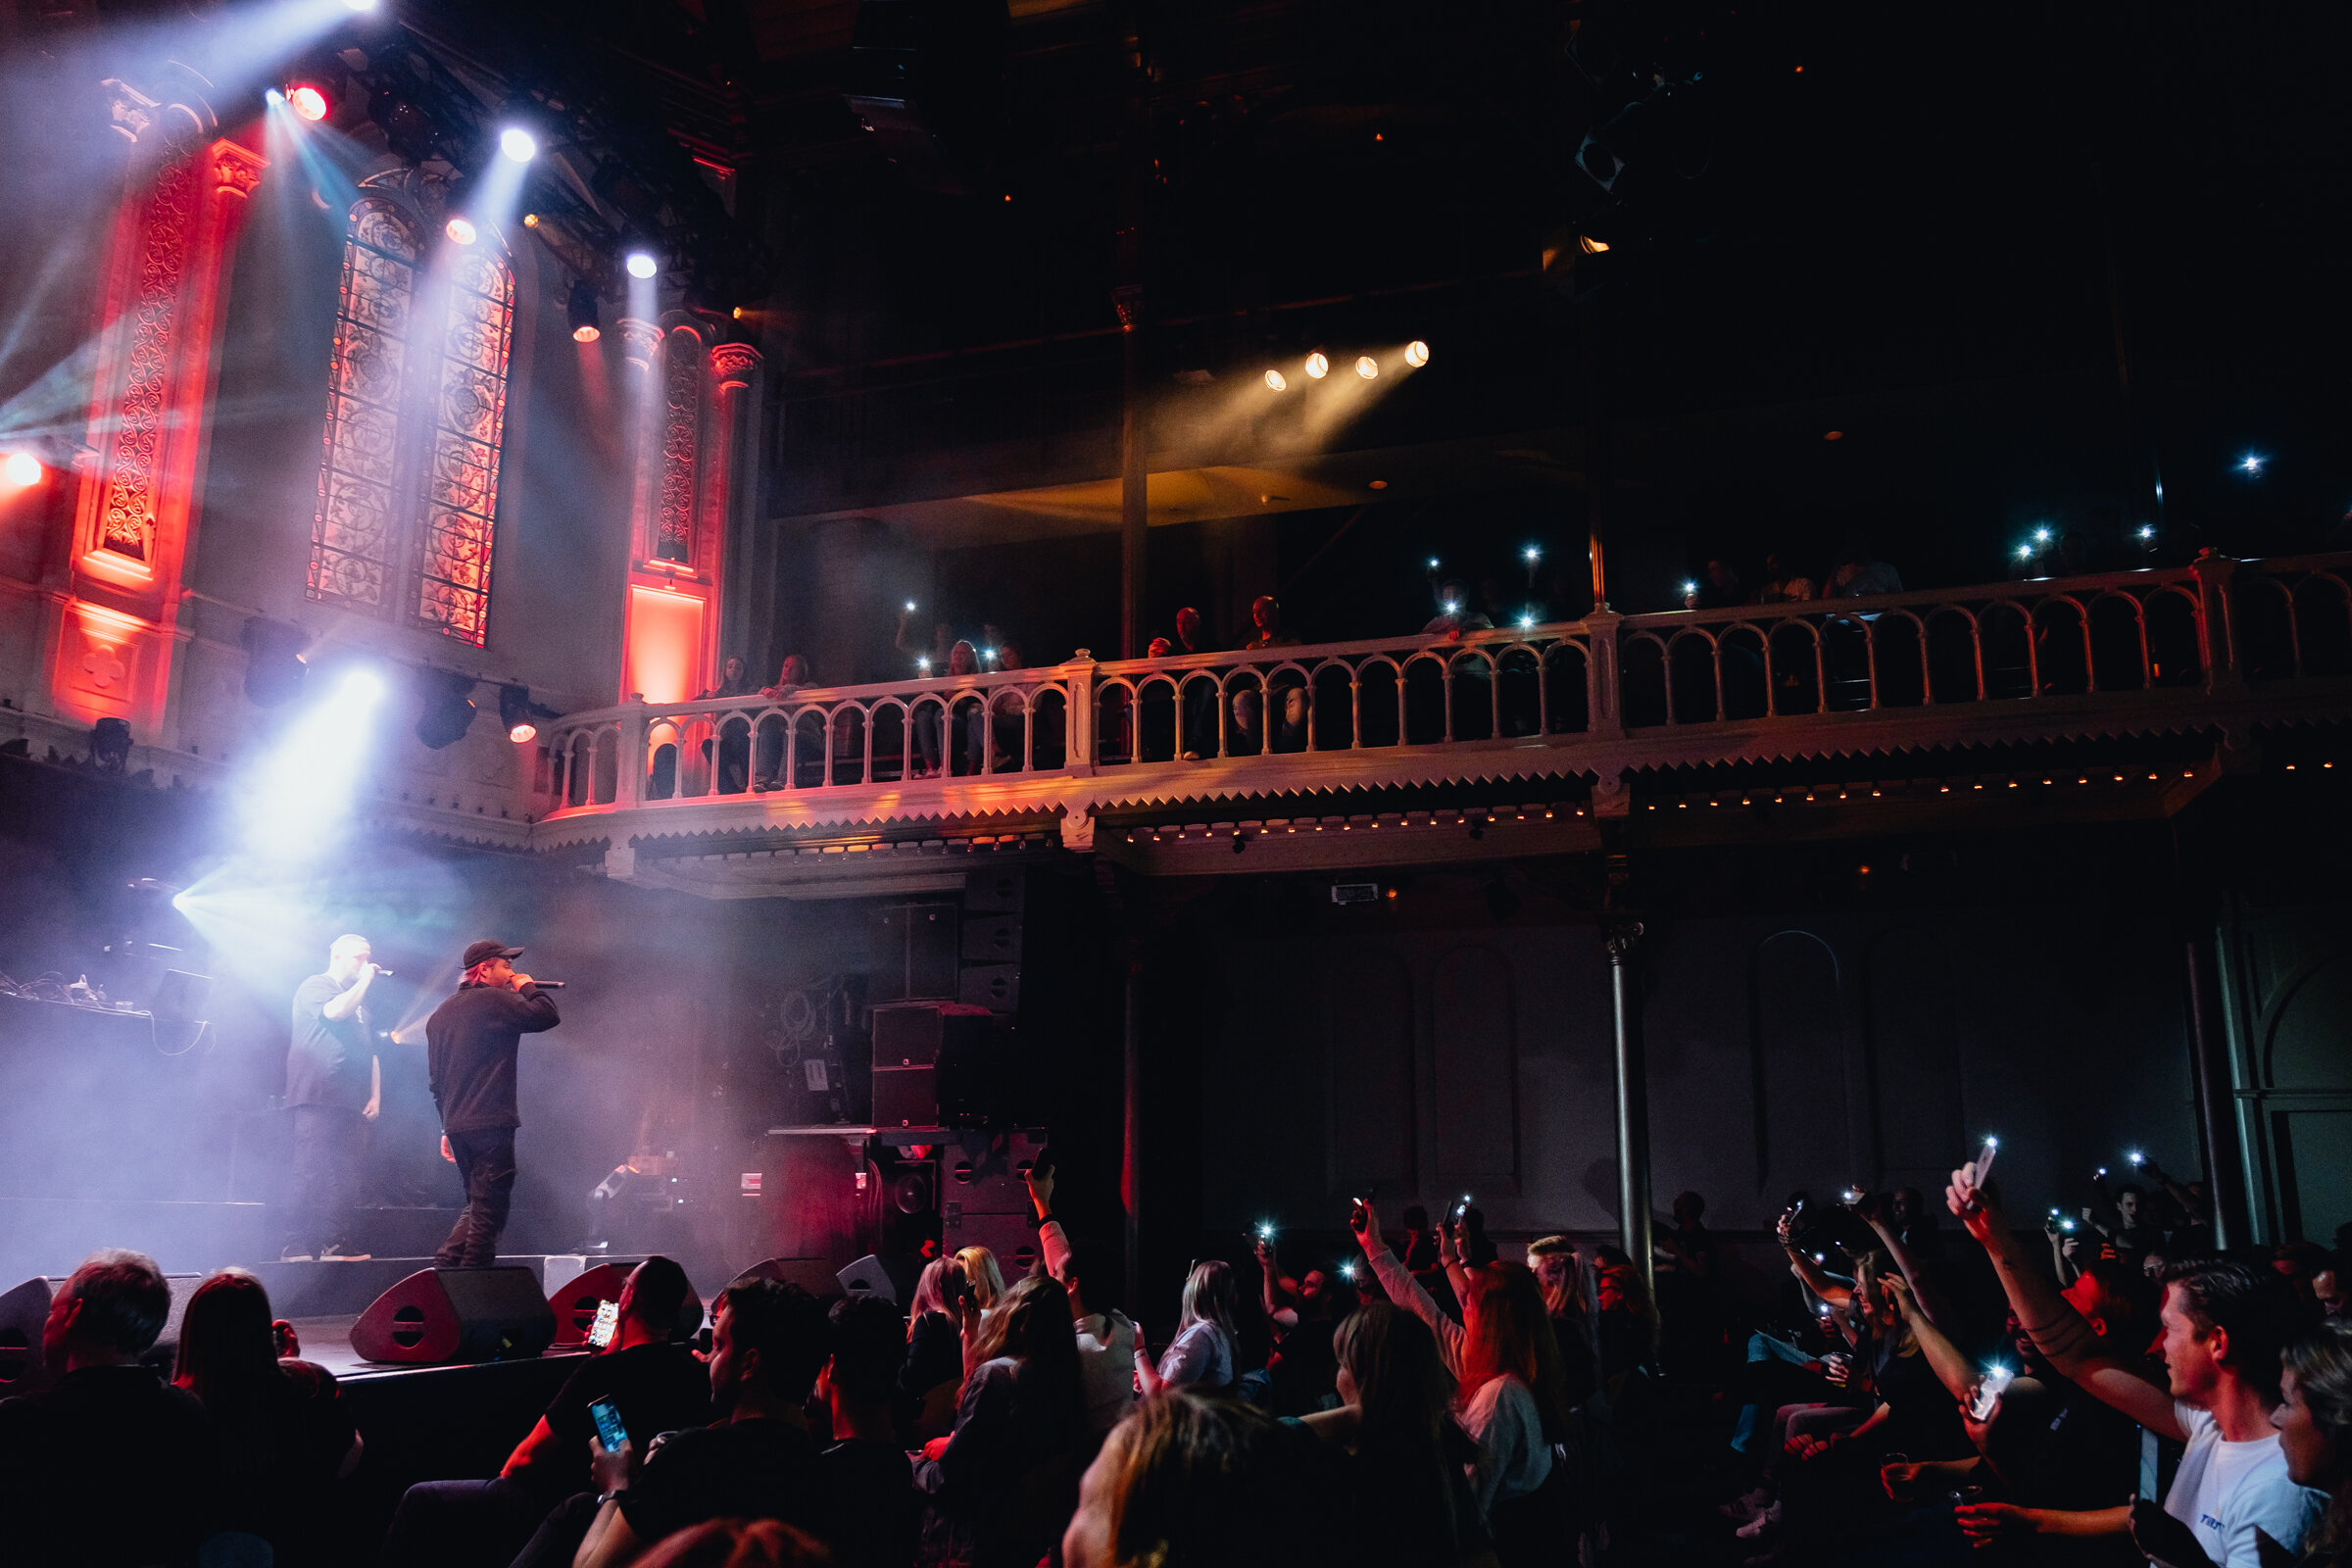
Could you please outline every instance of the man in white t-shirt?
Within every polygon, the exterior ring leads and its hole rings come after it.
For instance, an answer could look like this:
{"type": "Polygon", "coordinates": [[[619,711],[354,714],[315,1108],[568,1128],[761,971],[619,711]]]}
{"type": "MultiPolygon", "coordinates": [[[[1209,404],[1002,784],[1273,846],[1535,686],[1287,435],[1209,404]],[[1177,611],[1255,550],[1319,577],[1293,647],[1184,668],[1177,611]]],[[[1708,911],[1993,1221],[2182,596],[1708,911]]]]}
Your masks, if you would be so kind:
{"type": "MultiPolygon", "coordinates": [[[[2258,1530],[2293,1553],[2327,1502],[2325,1494],[2293,1485],[2270,1414],[2279,1401],[2279,1352],[2297,1329],[2298,1302],[2278,1275],[2232,1262],[2201,1261],[2177,1265],[2167,1273],[2160,1342],[2170,1389],[2158,1389],[2103,1350],[2097,1334],[2015,1244],[1991,1188],[1979,1186],[1974,1162],[1953,1173],[1946,1203],[1988,1253],[2017,1317],[2058,1372],[2159,1436],[2186,1444],[2186,1451],[2163,1507],[2217,1568],[2259,1568],[2258,1530]]],[[[1974,1540],[2008,1532],[2076,1536],[2131,1534],[2152,1560],[2193,1568],[2186,1541],[2158,1517],[2133,1525],[2130,1505],[2084,1512],[2037,1509],[1993,1502],[1961,1509],[1961,1526],[1974,1540]]]]}

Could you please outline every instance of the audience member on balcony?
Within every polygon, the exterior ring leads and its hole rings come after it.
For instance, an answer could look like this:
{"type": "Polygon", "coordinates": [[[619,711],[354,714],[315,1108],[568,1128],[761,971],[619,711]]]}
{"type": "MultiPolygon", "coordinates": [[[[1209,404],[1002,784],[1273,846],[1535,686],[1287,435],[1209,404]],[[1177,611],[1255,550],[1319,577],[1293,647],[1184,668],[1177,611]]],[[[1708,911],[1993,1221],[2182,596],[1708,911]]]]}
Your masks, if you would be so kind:
{"type": "MultiPolygon", "coordinates": [[[[330,1508],[333,1483],[356,1469],[364,1448],[332,1376],[323,1368],[300,1359],[279,1359],[279,1333],[261,1280],[239,1268],[211,1275],[190,1297],[181,1320],[174,1383],[201,1400],[216,1429],[220,1483],[214,1519],[219,1529],[266,1545],[279,1568],[339,1562],[330,1508]]],[[[218,1536],[208,1554],[223,1547],[218,1536]]]]}
{"type": "MultiPolygon", "coordinates": [[[[991,696],[987,731],[989,738],[989,770],[994,771],[1018,770],[1023,763],[1025,736],[1024,696],[1018,688],[1004,688],[991,696]]],[[[1019,645],[1008,639],[994,644],[996,670],[1014,671],[1026,667],[1019,645]]]]}
{"type": "Polygon", "coordinates": [[[1459,579],[1448,579],[1439,586],[1438,612],[1424,627],[1424,635],[1457,643],[1465,633],[1494,629],[1492,616],[1476,607],[1466,583],[1459,579]]]}
{"type": "Polygon", "coordinates": [[[1900,576],[1894,566],[1879,559],[1864,537],[1849,534],[1840,553],[1838,562],[1828,580],[1826,598],[1866,597],[1904,591],[1900,576]]]}
{"type": "Polygon", "coordinates": [[[671,1433],[651,1456],[641,1459],[632,1437],[611,1453],[594,1434],[589,1441],[602,1501],[573,1558],[574,1568],[623,1568],[672,1533],[714,1518],[777,1519],[804,1529],[820,1529],[823,1517],[818,1447],[808,1429],[807,1408],[818,1371],[830,1356],[829,1327],[823,1305],[800,1286],[756,1278],[730,1287],[718,1298],[709,1368],[711,1404],[721,1417],[714,1425],[671,1433]]]}
{"type": "Polygon", "coordinates": [[[1063,1286],[1071,1304],[1090,1436],[1099,1437],[1110,1431],[1134,1405],[1136,1326],[1116,1307],[1114,1277],[1094,1246],[1075,1247],[1051,1208],[1056,1175],[1051,1166],[1032,1166],[1024,1175],[1039,1224],[1041,1256],[1049,1272],[1063,1286]]]}
{"type": "Polygon", "coordinates": [[[40,1339],[46,1365],[62,1374],[49,1389],[0,1402],[0,1475],[6,1487],[9,1557],[24,1564],[140,1565],[189,1562],[222,1499],[216,1427],[199,1398],[140,1363],[167,1322],[172,1302],[167,1280],[152,1260],[138,1253],[109,1249],[91,1255],[55,1295],[40,1339]]]}
{"type": "MultiPolygon", "coordinates": [[[[1309,700],[1304,684],[1290,684],[1277,688],[1282,709],[1281,728],[1275,744],[1268,748],[1261,733],[1260,720],[1264,704],[1258,691],[1241,691],[1232,698],[1232,713],[1240,744],[1238,750],[1246,753],[1263,750],[1297,751],[1304,744],[1309,700]]],[[[1257,653],[1298,645],[1298,639],[1283,631],[1279,604],[1271,595],[1261,595],[1252,602],[1251,613],[1258,635],[1242,647],[1244,653],[1257,653]]]]}
{"type": "Polygon", "coordinates": [[[830,1355],[816,1382],[817,1398],[827,1414],[831,1444],[819,1454],[817,1469],[823,1515],[818,1532],[830,1547],[835,1568],[906,1568],[912,1559],[920,1516],[909,1461],[895,1433],[892,1400],[900,1360],[901,1321],[895,1305],[879,1297],[858,1296],[835,1302],[830,1310],[830,1355]]]}
{"type": "Polygon", "coordinates": [[[1051,1550],[1074,1510],[1086,1441],[1085,1403],[1069,1300],[1061,1286],[1047,1273],[1031,1273],[1013,1284],[981,1322],[975,1361],[964,1385],[953,1432],[928,1444],[914,1473],[915,1486],[928,1499],[917,1561],[929,1568],[1030,1568],[1051,1550]]]}
{"type": "MultiPolygon", "coordinates": [[[[1953,1171],[1946,1203],[1987,1253],[2015,1311],[2054,1369],[2157,1435],[2187,1446],[2163,1509],[2213,1562],[2227,1568],[2250,1568],[2261,1561],[2257,1531],[2296,1553],[2328,1499],[2292,1481],[2272,1416],[2279,1404],[2280,1350],[2303,1328],[2294,1295],[2277,1275],[2224,1260],[2180,1264],[2168,1271],[2161,1316],[2168,1388],[2157,1389],[2103,1348],[2093,1327],[2029,1262],[2007,1226],[1996,1190],[1980,1180],[1974,1161],[1953,1171]]],[[[2028,1509],[2007,1503],[1979,1503],[1959,1510],[1963,1530],[1978,1541],[2010,1534],[2115,1536],[2134,1530],[2129,1506],[2084,1513],[2028,1509]]],[[[2141,1538],[2141,1550],[2180,1560],[2164,1542],[2141,1538]]]]}
{"type": "MultiPolygon", "coordinates": [[[[732,714],[719,722],[716,740],[716,766],[711,786],[715,794],[742,793],[749,781],[752,743],[750,719],[732,714]]],[[[753,695],[756,690],[745,660],[735,655],[724,660],[719,684],[697,694],[696,702],[738,698],[753,695]]],[[[707,739],[701,743],[701,753],[707,764],[712,758],[713,742],[707,739]]]]}
{"type": "MultiPolygon", "coordinates": [[[[1181,731],[1178,749],[1184,760],[1196,761],[1216,752],[1217,688],[1213,678],[1196,678],[1183,685],[1179,709],[1181,731]]],[[[1167,645],[1155,657],[1181,657],[1208,652],[1204,622],[1197,607],[1180,607],[1174,615],[1175,640],[1158,639],[1167,645]]]]}
{"type": "Polygon", "coordinates": [[[1712,557],[1707,560],[1693,590],[1684,595],[1684,608],[1690,610],[1733,608],[1746,605],[1750,601],[1744,583],[1730,561],[1723,557],[1712,557]]]}
{"type": "Polygon", "coordinates": [[[944,619],[935,623],[928,647],[910,640],[913,611],[909,608],[900,613],[893,645],[909,658],[918,675],[933,676],[945,673],[956,638],[952,625],[944,619]]]}
{"type": "Polygon", "coordinates": [[[778,701],[791,696],[803,687],[811,683],[812,678],[809,664],[805,656],[796,653],[785,656],[775,684],[760,688],[759,695],[771,701],[778,701]]]}
{"type": "Polygon", "coordinates": [[[1138,1328],[1134,1360],[1138,1388],[1147,1397],[1166,1387],[1188,1387],[1206,1393],[1224,1392],[1237,1382],[1236,1293],[1232,1269],[1224,1260],[1212,1259],[1195,1263],[1183,1289],[1176,1337],[1155,1364],[1138,1328]]]}
{"type": "MultiPolygon", "coordinates": [[[[757,757],[752,787],[755,792],[765,792],[785,787],[782,775],[790,718],[778,719],[771,716],[759,726],[756,745],[757,757]]],[[[760,688],[758,695],[772,703],[784,702],[812,681],[809,666],[804,655],[796,653],[785,656],[775,684],[760,688]]]]}
{"type": "MultiPolygon", "coordinates": [[[[944,739],[950,718],[940,706],[926,706],[915,710],[914,718],[918,748],[917,777],[946,773],[944,739]]],[[[967,697],[953,716],[956,734],[965,757],[965,774],[979,773],[986,727],[981,704],[967,697]]],[[[956,640],[948,650],[944,671],[934,664],[930,673],[952,676],[969,676],[980,672],[978,653],[968,640],[956,640]]],[[[942,700],[954,700],[953,692],[942,700]]]]}
{"type": "Polygon", "coordinates": [[[1756,594],[1755,603],[1762,605],[1810,601],[1819,597],[1814,579],[1792,564],[1785,552],[1776,551],[1767,554],[1765,564],[1766,580],[1756,594]]]}
{"type": "Polygon", "coordinates": [[[579,1364],[493,1479],[427,1481],[411,1486],[395,1511],[385,1548],[390,1561],[431,1561],[448,1568],[509,1563],[554,1507],[578,1493],[596,1491],[588,1440],[595,1429],[589,1406],[600,1400],[612,1401],[639,1453],[662,1432],[704,1425],[710,1419],[709,1377],[688,1347],[671,1339],[692,1293],[682,1266],[659,1254],[636,1266],[622,1285],[617,1328],[610,1348],[579,1364]]]}

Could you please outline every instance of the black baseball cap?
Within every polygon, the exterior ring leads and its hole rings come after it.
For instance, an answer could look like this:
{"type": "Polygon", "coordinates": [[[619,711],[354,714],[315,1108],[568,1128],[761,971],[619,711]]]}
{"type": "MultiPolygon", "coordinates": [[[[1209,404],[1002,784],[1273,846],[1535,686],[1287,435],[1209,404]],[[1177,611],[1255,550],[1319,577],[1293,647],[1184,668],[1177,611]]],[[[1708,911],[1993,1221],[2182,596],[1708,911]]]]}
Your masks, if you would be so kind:
{"type": "Polygon", "coordinates": [[[524,950],[519,947],[507,947],[495,941],[481,940],[470,944],[465,951],[462,963],[464,969],[469,970],[478,965],[499,958],[512,958],[520,956],[524,950]]]}

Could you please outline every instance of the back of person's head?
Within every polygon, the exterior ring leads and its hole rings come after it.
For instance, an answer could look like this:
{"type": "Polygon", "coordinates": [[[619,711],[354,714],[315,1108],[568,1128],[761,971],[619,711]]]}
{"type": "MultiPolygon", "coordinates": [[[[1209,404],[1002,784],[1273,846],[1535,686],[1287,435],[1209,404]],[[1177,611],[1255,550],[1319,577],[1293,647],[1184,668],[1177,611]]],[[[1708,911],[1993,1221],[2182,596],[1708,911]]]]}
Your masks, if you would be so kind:
{"type": "Polygon", "coordinates": [[[1107,1437],[1070,1538],[1083,1544],[1066,1557],[1080,1568],[1292,1568],[1327,1554],[1329,1523],[1318,1504],[1313,1438],[1251,1407],[1172,1388],[1141,1402],[1107,1437]]]}
{"type": "Polygon", "coordinates": [[[823,1544],[795,1527],[773,1519],[755,1520],[724,1518],[703,1522],[668,1536],[636,1560],[637,1568],[823,1568],[835,1560],[823,1544]]]}
{"type": "Polygon", "coordinates": [[[758,1351],[760,1375],[774,1397],[789,1403],[805,1403],[829,1353],[829,1328],[823,1304],[800,1285],[760,1277],[730,1286],[719,1298],[719,1310],[729,1313],[731,1342],[739,1361],[746,1352],[758,1351]]]}
{"type": "Polygon", "coordinates": [[[1534,1271],[1543,1291],[1547,1311],[1553,1317],[1582,1317],[1588,1308],[1583,1297],[1580,1263],[1574,1243],[1563,1235],[1551,1235],[1531,1243],[1527,1250],[1528,1264],[1534,1271]]]}
{"type": "Polygon", "coordinates": [[[1464,1262],[1474,1268],[1494,1261],[1498,1255],[1498,1247],[1486,1235],[1484,1211],[1474,1206],[1464,1208],[1460,1223],[1460,1250],[1464,1262]]]}
{"type": "Polygon", "coordinates": [[[1460,1396],[1465,1403],[1489,1381],[1503,1374],[1517,1377],[1534,1396],[1547,1434],[1556,1441],[1565,1435],[1569,1406],[1565,1366],[1541,1287],[1533,1271],[1519,1264],[1497,1261],[1467,1270],[1464,1334],[1457,1358],[1460,1369],[1460,1396]]]}
{"type": "Polygon", "coordinates": [[[903,1322],[894,1304],[878,1297],[863,1294],[839,1299],[830,1310],[830,1381],[850,1398],[864,1401],[890,1398],[905,1355],[903,1322]]]}
{"type": "Polygon", "coordinates": [[[1672,1203],[1672,1210],[1677,1220],[1695,1224],[1703,1218],[1706,1206],[1704,1197],[1695,1191],[1686,1190],[1676,1196],[1672,1203]]]}
{"type": "Polygon", "coordinates": [[[998,1306],[985,1317],[971,1355],[975,1366],[1007,1355],[1018,1359],[1018,1397],[1047,1432],[1057,1430],[1072,1440],[1083,1430],[1086,1410],[1073,1319],[1066,1291],[1050,1275],[1040,1271],[1025,1275],[1006,1290],[998,1306]]]}
{"type": "Polygon", "coordinates": [[[1382,1300],[1365,1304],[1339,1326],[1334,1343],[1336,1358],[1352,1385],[1360,1417],[1361,1442],[1366,1445],[1413,1451],[1435,1447],[1453,1405],[1455,1382],[1446,1367],[1435,1335],[1419,1317],[1382,1300]]]}
{"type": "Polygon", "coordinates": [[[174,1381],[211,1407],[248,1401],[279,1376],[270,1303],[260,1278],[244,1269],[221,1269],[201,1283],[187,1302],[180,1325],[174,1381]]]}
{"type": "Polygon", "coordinates": [[[1110,1250],[1093,1240],[1082,1239],[1072,1242],[1058,1276],[1066,1288],[1074,1294],[1083,1296],[1085,1303],[1091,1311],[1107,1313],[1115,1310],[1122,1298],[1120,1269],[1112,1264],[1110,1250]]]}
{"type": "Polygon", "coordinates": [[[908,1320],[908,1333],[912,1332],[912,1325],[927,1313],[946,1313],[948,1309],[946,1282],[949,1270],[957,1266],[951,1257],[938,1257],[927,1262],[921,1271],[913,1294],[908,1320]]]}
{"type": "Polygon", "coordinates": [[[2169,1304],[2176,1305],[2201,1334],[2219,1329],[2227,1336],[2222,1364],[2248,1385],[2268,1405],[2278,1402],[2281,1351],[2308,1322],[2308,1315],[2288,1283],[2275,1272],[2232,1260],[2200,1259],[2169,1265],[2163,1275],[2169,1304]]]}
{"type": "Polygon", "coordinates": [[[1206,1259],[1195,1264],[1183,1288],[1180,1304],[1179,1333],[1200,1322],[1212,1322],[1224,1335],[1230,1346],[1237,1338],[1235,1307],[1237,1298],[1233,1273],[1229,1264],[1220,1259],[1206,1259]]]}
{"type": "Polygon", "coordinates": [[[672,1259],[657,1254],[648,1257],[632,1271],[626,1288],[630,1298],[630,1315],[647,1330],[666,1340],[673,1336],[692,1291],[684,1268],[672,1259]]]}
{"type": "Polygon", "coordinates": [[[1005,1283],[995,1254],[985,1247],[973,1246],[962,1249],[954,1254],[955,1263],[963,1271],[977,1303],[983,1311],[992,1310],[1005,1292],[1005,1283]]]}
{"type": "Polygon", "coordinates": [[[72,1302],[73,1317],[65,1341],[68,1349],[77,1347],[127,1357],[139,1356],[152,1347],[169,1319],[171,1304],[170,1287],[157,1264],[146,1255],[125,1250],[110,1249],[95,1252],[77,1268],[58,1295],[53,1312],[63,1310],[72,1302]]]}

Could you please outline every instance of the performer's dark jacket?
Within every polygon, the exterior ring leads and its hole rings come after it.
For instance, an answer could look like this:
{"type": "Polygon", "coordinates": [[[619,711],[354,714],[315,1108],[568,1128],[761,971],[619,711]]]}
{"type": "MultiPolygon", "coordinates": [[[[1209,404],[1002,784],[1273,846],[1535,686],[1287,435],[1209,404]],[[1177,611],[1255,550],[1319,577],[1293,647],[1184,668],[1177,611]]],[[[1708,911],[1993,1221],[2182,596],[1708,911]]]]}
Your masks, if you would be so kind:
{"type": "Polygon", "coordinates": [[[466,985],[438,1006],[426,1022],[430,1088],[447,1134],[518,1127],[515,1087],[519,1035],[553,1029],[560,1021],[554,999],[530,984],[517,991],[508,986],[466,985]]]}

